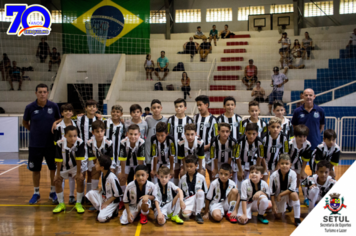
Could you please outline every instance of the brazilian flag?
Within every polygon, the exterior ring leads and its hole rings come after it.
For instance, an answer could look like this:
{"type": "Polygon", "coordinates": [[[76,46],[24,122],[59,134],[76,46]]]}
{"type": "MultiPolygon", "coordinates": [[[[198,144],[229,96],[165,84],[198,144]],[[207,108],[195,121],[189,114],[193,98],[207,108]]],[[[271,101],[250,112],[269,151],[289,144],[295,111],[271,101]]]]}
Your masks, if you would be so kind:
{"type": "Polygon", "coordinates": [[[87,33],[89,26],[96,27],[100,29],[91,34],[92,36],[96,34],[106,40],[100,41],[99,46],[103,47],[106,53],[144,54],[149,53],[150,23],[149,25],[150,9],[150,0],[62,0],[63,44],[63,53],[89,53],[89,47],[93,46],[88,38],[91,36],[87,33]]]}

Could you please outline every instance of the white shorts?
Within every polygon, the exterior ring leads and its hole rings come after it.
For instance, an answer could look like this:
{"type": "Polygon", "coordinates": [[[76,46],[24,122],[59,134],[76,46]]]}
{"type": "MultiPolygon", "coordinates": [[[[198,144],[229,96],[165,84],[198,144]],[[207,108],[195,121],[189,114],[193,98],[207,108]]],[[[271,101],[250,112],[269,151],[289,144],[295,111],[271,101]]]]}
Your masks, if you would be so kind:
{"type": "MultiPolygon", "coordinates": [[[[252,212],[257,212],[258,210],[257,205],[258,201],[254,201],[251,203],[247,203],[246,212],[248,219],[251,219],[252,217],[252,212]]],[[[238,217],[243,215],[242,202],[241,200],[240,203],[237,215],[238,217]]]]}
{"type": "Polygon", "coordinates": [[[209,205],[209,210],[211,217],[212,215],[214,210],[220,210],[222,216],[224,216],[226,211],[228,211],[229,207],[228,199],[225,199],[223,202],[215,203],[209,205]]]}
{"type": "Polygon", "coordinates": [[[117,173],[121,173],[121,167],[119,159],[116,163],[114,162],[116,161],[112,160],[112,165],[111,163],[110,169],[111,169],[115,170],[115,174],[117,171],[117,173]]]}
{"type": "MultiPolygon", "coordinates": [[[[125,174],[129,174],[131,169],[132,167],[134,171],[136,167],[137,166],[125,166],[125,174]]],[[[121,170],[119,171],[122,171],[121,166],[120,168],[121,170]]]]}
{"type": "MultiPolygon", "coordinates": [[[[196,202],[197,200],[196,195],[194,195],[192,196],[184,199],[184,204],[185,202],[186,207],[184,211],[191,211],[194,215],[196,211],[196,202]]],[[[204,203],[203,207],[203,209],[205,205],[204,203]]]]}
{"type": "MultiPolygon", "coordinates": [[[[136,218],[141,210],[142,202],[142,200],[141,199],[137,205],[131,205],[129,206],[131,214],[133,215],[134,219],[136,218]]],[[[120,223],[126,225],[124,224],[129,224],[128,217],[126,209],[123,212],[121,217],[120,218],[120,223]]],[[[148,200],[148,207],[151,208],[151,202],[152,201],[148,200]]]]}
{"type": "Polygon", "coordinates": [[[76,166],[68,170],[62,171],[60,172],[60,176],[64,179],[68,179],[70,177],[74,177],[77,173],[77,168],[76,166]]]}
{"type": "MultiPolygon", "coordinates": [[[[166,217],[164,218],[168,219],[168,214],[171,214],[173,211],[172,203],[174,202],[170,202],[168,203],[162,207],[160,207],[161,213],[166,217]]],[[[158,213],[157,208],[155,208],[154,215],[156,219],[158,215],[158,213]]],[[[176,204],[178,203],[179,205],[178,201],[176,204]]]]}
{"type": "MultiPolygon", "coordinates": [[[[281,197],[281,201],[277,202],[278,201],[275,201],[277,206],[277,213],[284,213],[286,210],[286,206],[288,205],[286,205],[289,201],[289,195],[284,195],[286,196],[281,197]]],[[[275,196],[275,200],[276,198],[278,196],[275,196]]]]}
{"type": "Polygon", "coordinates": [[[117,175],[121,173],[121,166],[116,166],[116,168],[112,168],[114,167],[112,166],[109,168],[112,169],[114,174],[117,175]]]}
{"type": "Polygon", "coordinates": [[[99,211],[98,218],[97,216],[98,221],[102,223],[105,222],[110,219],[117,208],[119,204],[120,203],[110,203],[106,208],[102,209],[101,210],[101,206],[104,202],[104,200],[101,193],[100,193],[96,190],[91,190],[85,195],[95,208],[95,209],[99,211]]]}
{"type": "Polygon", "coordinates": [[[87,171],[91,172],[94,167],[95,169],[95,165],[93,160],[85,160],[83,161],[82,162],[82,171],[85,172],[83,171],[87,171]]]}

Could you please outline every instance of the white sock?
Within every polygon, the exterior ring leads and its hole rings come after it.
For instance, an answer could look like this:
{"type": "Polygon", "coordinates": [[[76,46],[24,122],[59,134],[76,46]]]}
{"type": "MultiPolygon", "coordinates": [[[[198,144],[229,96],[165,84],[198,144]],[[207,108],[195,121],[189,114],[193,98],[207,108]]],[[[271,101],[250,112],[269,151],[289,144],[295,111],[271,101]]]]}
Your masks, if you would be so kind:
{"type": "Polygon", "coordinates": [[[174,207],[173,214],[173,216],[179,215],[181,209],[180,204],[180,199],[178,198],[174,207]]]}
{"type": "Polygon", "coordinates": [[[236,206],[236,201],[232,201],[229,203],[229,207],[228,212],[229,213],[233,212],[236,206]]]}
{"type": "Polygon", "coordinates": [[[309,202],[309,211],[310,213],[313,209],[318,198],[319,194],[320,191],[318,187],[317,187],[310,189],[308,192],[308,197],[310,201],[309,202]]]}
{"type": "Polygon", "coordinates": [[[123,194],[125,193],[126,185],[122,185],[124,186],[120,186],[121,190],[122,190],[123,194]]]}
{"type": "Polygon", "coordinates": [[[177,187],[179,183],[179,179],[177,178],[173,178],[173,182],[177,187]]]}
{"type": "Polygon", "coordinates": [[[65,179],[63,179],[62,186],[63,191],[65,188],[65,179]]]}
{"type": "Polygon", "coordinates": [[[300,218],[300,201],[298,200],[296,201],[292,201],[293,208],[294,212],[294,218],[300,218]]]}
{"type": "Polygon", "coordinates": [[[308,188],[307,187],[303,187],[302,185],[302,190],[304,197],[304,199],[307,199],[308,193],[307,195],[308,188]]]}
{"type": "Polygon", "coordinates": [[[201,214],[201,211],[204,205],[205,198],[204,196],[204,192],[202,191],[198,191],[196,194],[196,212],[194,213],[199,214],[201,214]]]}
{"type": "Polygon", "coordinates": [[[58,200],[59,203],[63,203],[64,201],[64,196],[63,192],[59,193],[56,193],[58,200]]]}
{"type": "Polygon", "coordinates": [[[39,187],[34,187],[34,194],[36,194],[40,195],[39,191],[39,187]]]}
{"type": "Polygon", "coordinates": [[[146,212],[144,212],[141,208],[141,213],[144,215],[148,215],[149,214],[149,210],[146,212]]]}
{"type": "Polygon", "coordinates": [[[51,186],[50,194],[51,193],[55,192],[53,193],[57,192],[55,190],[55,186],[51,186]]]}
{"type": "Polygon", "coordinates": [[[92,189],[96,190],[97,189],[98,189],[99,180],[97,179],[92,179],[92,189]]]}
{"type": "Polygon", "coordinates": [[[260,215],[264,215],[266,210],[268,207],[269,201],[268,203],[268,198],[264,196],[260,196],[260,203],[258,207],[258,214],[260,215]]]}
{"type": "Polygon", "coordinates": [[[70,192],[69,196],[74,196],[75,184],[75,179],[74,181],[73,177],[69,177],[69,186],[70,192]]]}
{"type": "Polygon", "coordinates": [[[86,193],[87,193],[92,189],[91,185],[92,187],[91,183],[87,183],[86,186],[87,186],[86,189],[86,193]]]}
{"type": "Polygon", "coordinates": [[[84,195],[84,192],[81,193],[77,192],[77,203],[81,203],[84,195]]]}

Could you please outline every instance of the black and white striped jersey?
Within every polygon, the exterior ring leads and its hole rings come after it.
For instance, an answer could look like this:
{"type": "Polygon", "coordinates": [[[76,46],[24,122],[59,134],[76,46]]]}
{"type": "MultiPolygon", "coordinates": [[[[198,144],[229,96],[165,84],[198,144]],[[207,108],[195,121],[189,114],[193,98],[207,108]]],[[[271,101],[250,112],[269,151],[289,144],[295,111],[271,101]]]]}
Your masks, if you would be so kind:
{"type": "Polygon", "coordinates": [[[93,136],[92,131],[92,123],[97,120],[99,120],[95,116],[91,119],[90,119],[85,115],[82,116],[77,118],[77,126],[79,130],[79,135],[80,137],[85,143],[93,136]]]}
{"type": "Polygon", "coordinates": [[[105,200],[104,201],[111,198],[111,197],[115,197],[116,199],[112,202],[117,203],[121,202],[120,201],[120,197],[124,196],[123,195],[122,189],[121,189],[119,181],[116,175],[109,170],[105,176],[104,177],[104,173],[101,173],[101,178],[102,184],[101,182],[102,190],[102,195],[105,200]]]}
{"type": "MultiPolygon", "coordinates": [[[[261,119],[259,119],[257,123],[259,129],[258,131],[258,135],[260,138],[264,138],[264,137],[267,133],[268,129],[267,128],[268,126],[266,122],[261,119]]],[[[245,134],[245,130],[246,126],[248,123],[252,123],[253,122],[249,118],[242,121],[241,120],[240,129],[240,135],[244,135],[245,134]]]]}
{"type": "Polygon", "coordinates": [[[144,146],[145,140],[141,138],[137,139],[139,140],[135,143],[135,148],[132,148],[128,137],[127,137],[122,140],[121,140],[120,144],[119,161],[124,161],[126,162],[126,166],[135,167],[138,165],[138,161],[145,161],[145,144],[144,146]]]}
{"type": "Polygon", "coordinates": [[[309,187],[313,185],[316,185],[319,189],[320,190],[319,195],[320,198],[323,198],[336,183],[337,181],[330,176],[327,177],[327,179],[323,185],[320,185],[317,180],[318,180],[318,175],[316,174],[309,176],[301,182],[301,184],[302,186],[307,188],[307,193],[310,191],[309,187]]]}
{"type": "Polygon", "coordinates": [[[240,126],[242,119],[240,115],[235,114],[230,118],[227,117],[223,114],[217,118],[218,125],[220,123],[226,123],[230,124],[230,132],[231,130],[230,137],[231,137],[237,140],[242,136],[240,133],[240,126]]]}
{"type": "Polygon", "coordinates": [[[210,156],[211,160],[218,159],[218,163],[227,163],[229,158],[232,158],[234,161],[237,157],[238,144],[237,140],[229,136],[228,139],[225,144],[221,144],[220,139],[220,135],[218,135],[212,140],[210,148],[210,156]]]}
{"type": "Polygon", "coordinates": [[[192,147],[190,149],[189,144],[185,136],[178,141],[178,163],[181,163],[181,159],[182,160],[189,155],[195,155],[200,159],[205,159],[204,146],[205,145],[203,140],[197,136],[195,136],[195,139],[192,147]]]}
{"type": "MultiPolygon", "coordinates": [[[[54,131],[54,143],[56,146],[56,142],[64,137],[65,133],[65,130],[66,126],[63,119],[62,120],[61,122],[57,124],[56,129],[54,131]]],[[[73,120],[71,120],[73,126],[77,127],[76,122],[73,120]]],[[[78,138],[79,136],[79,130],[77,130],[78,132],[78,138]]]]}
{"type": "Polygon", "coordinates": [[[294,131],[293,126],[291,122],[288,118],[284,117],[284,119],[281,128],[282,126],[282,131],[287,137],[289,141],[294,135],[294,131]]]}
{"type": "Polygon", "coordinates": [[[248,203],[252,203],[253,201],[253,197],[255,194],[256,193],[260,191],[264,192],[267,196],[269,199],[270,195],[270,190],[268,185],[265,181],[261,179],[257,185],[257,189],[254,183],[249,179],[247,179],[243,181],[241,185],[241,201],[245,201],[248,203]]]}
{"type": "Polygon", "coordinates": [[[216,203],[223,202],[227,199],[229,194],[232,189],[236,188],[236,183],[228,178],[225,189],[223,188],[223,184],[219,178],[218,178],[211,182],[209,189],[206,195],[206,199],[211,202],[210,203],[210,204],[214,204],[216,203]]]}
{"type": "Polygon", "coordinates": [[[218,127],[216,117],[215,117],[211,114],[207,117],[202,117],[201,114],[196,114],[194,117],[194,124],[196,124],[197,128],[197,135],[204,141],[205,145],[209,144],[210,143],[212,138],[215,137],[218,133],[218,127]]]}
{"type": "Polygon", "coordinates": [[[197,193],[198,190],[202,190],[206,196],[208,190],[206,181],[204,176],[199,173],[196,171],[193,177],[191,182],[188,173],[182,176],[180,179],[178,187],[183,191],[184,198],[187,198],[193,196],[197,193]]]}
{"type": "Polygon", "coordinates": [[[157,138],[156,135],[153,135],[150,140],[151,146],[151,150],[150,154],[152,159],[156,157],[157,157],[157,164],[170,164],[170,156],[174,156],[176,155],[175,144],[174,140],[172,136],[168,135],[163,143],[160,143],[157,138]]]}
{"type": "Polygon", "coordinates": [[[66,171],[71,169],[72,168],[77,166],[76,161],[80,160],[81,161],[85,160],[85,147],[84,149],[85,144],[82,139],[78,138],[77,139],[73,146],[70,149],[67,145],[67,141],[65,137],[61,138],[63,139],[58,140],[56,146],[56,150],[55,161],[58,162],[62,162],[61,171],[66,171]]]}
{"type": "Polygon", "coordinates": [[[95,160],[101,156],[102,154],[109,156],[113,161],[113,152],[112,141],[108,139],[104,136],[100,147],[98,147],[97,142],[94,135],[93,137],[92,137],[92,138],[88,140],[86,144],[87,148],[87,159],[91,161],[91,160],[95,160]]]}
{"type": "Polygon", "coordinates": [[[263,158],[264,156],[264,148],[262,140],[258,137],[255,140],[252,144],[249,144],[246,136],[244,134],[238,141],[238,145],[236,155],[241,161],[241,164],[245,170],[249,171],[250,166],[254,165],[256,160],[256,155],[257,157],[258,158],[263,158]]]}
{"type": "Polygon", "coordinates": [[[291,161],[292,169],[297,170],[299,170],[299,167],[301,167],[302,161],[308,162],[310,160],[312,153],[311,147],[311,143],[307,140],[305,141],[300,149],[297,146],[296,140],[294,136],[289,142],[289,155],[291,159],[291,161]]]}
{"type": "Polygon", "coordinates": [[[113,147],[113,161],[114,163],[118,163],[118,160],[120,145],[121,140],[125,138],[126,131],[125,130],[125,126],[120,121],[120,124],[116,125],[112,122],[111,118],[110,118],[104,121],[104,123],[106,128],[105,133],[106,138],[112,141],[113,147]]]}
{"type": "Polygon", "coordinates": [[[171,202],[172,202],[177,193],[179,188],[172,182],[170,181],[164,186],[163,187],[158,178],[158,183],[155,184],[156,191],[155,202],[156,200],[159,204],[161,208],[162,207],[171,202]]]}
{"type": "MultiPolygon", "coordinates": [[[[185,116],[185,117],[181,119],[177,118],[174,114],[174,116],[169,117],[167,121],[167,132],[173,137],[175,141],[177,141],[181,138],[184,137],[184,128],[186,124],[194,123],[193,122],[193,120],[189,116],[185,116]]],[[[176,150],[178,150],[178,146],[176,142],[176,150]]]]}
{"type": "Polygon", "coordinates": [[[280,169],[277,171],[275,171],[271,174],[269,184],[271,196],[277,196],[281,193],[287,190],[294,192],[296,191],[297,183],[297,175],[295,171],[291,170],[288,171],[284,179],[280,169]]]}
{"type": "Polygon", "coordinates": [[[284,133],[280,132],[280,133],[276,139],[273,139],[269,132],[266,135],[263,140],[264,146],[264,152],[265,156],[264,156],[268,170],[273,171],[274,171],[278,163],[280,154],[288,154],[289,150],[289,144],[287,136],[284,133]]]}
{"type": "Polygon", "coordinates": [[[316,171],[316,166],[319,161],[324,160],[329,161],[333,166],[337,166],[339,162],[340,156],[340,147],[336,144],[330,148],[328,148],[325,142],[320,143],[313,152],[312,157],[312,170],[315,171],[316,171]]]}

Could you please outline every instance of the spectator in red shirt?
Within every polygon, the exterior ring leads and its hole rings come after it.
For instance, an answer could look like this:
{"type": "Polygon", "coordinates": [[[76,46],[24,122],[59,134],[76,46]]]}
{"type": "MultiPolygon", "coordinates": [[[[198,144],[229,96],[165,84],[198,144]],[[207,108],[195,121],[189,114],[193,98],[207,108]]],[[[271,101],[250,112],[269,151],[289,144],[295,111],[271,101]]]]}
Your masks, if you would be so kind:
{"type": "Polygon", "coordinates": [[[256,66],[254,64],[253,66],[253,61],[251,58],[249,61],[249,65],[245,67],[244,73],[244,77],[242,80],[243,84],[247,87],[247,90],[252,90],[254,86],[258,79],[257,76],[258,70],[256,66]]]}

